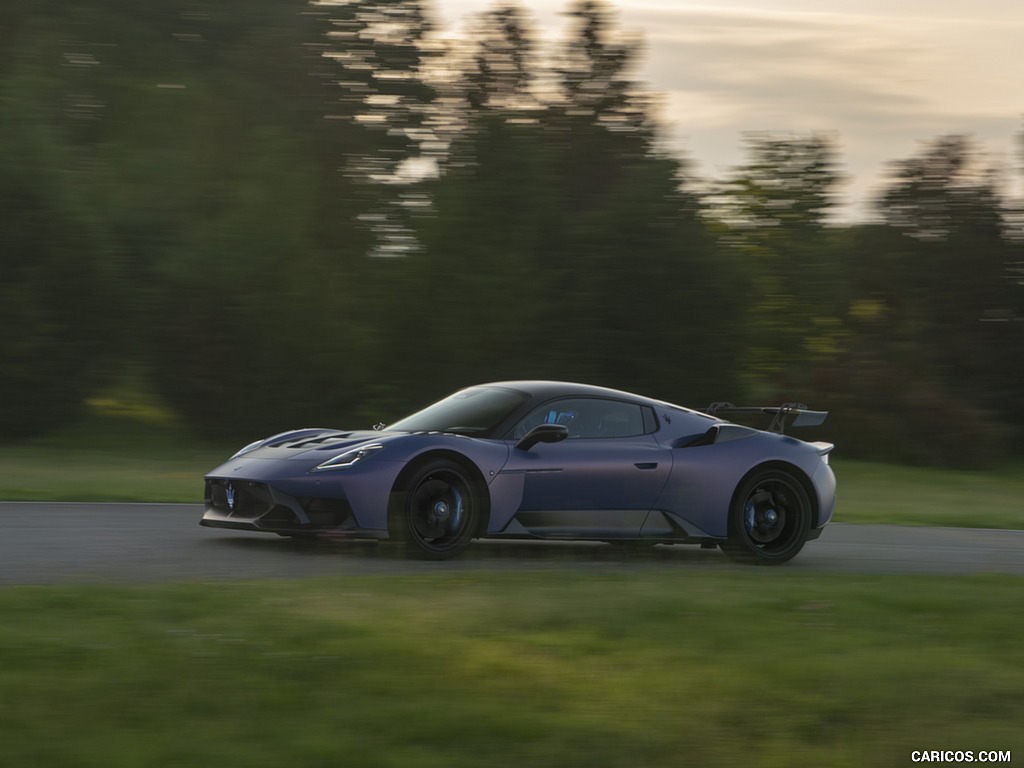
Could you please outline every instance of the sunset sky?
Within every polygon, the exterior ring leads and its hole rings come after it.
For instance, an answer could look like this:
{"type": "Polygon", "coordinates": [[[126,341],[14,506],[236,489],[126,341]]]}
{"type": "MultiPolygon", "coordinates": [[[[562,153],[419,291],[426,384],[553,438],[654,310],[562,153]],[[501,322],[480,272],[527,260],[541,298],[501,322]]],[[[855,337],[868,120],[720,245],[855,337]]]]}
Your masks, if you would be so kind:
{"type": "MultiPolygon", "coordinates": [[[[1008,192],[1018,195],[1023,177],[1019,135],[1024,127],[1024,2],[1020,0],[751,0],[693,3],[676,0],[615,0],[621,30],[640,35],[646,45],[639,75],[664,100],[661,114],[672,142],[704,177],[718,177],[741,160],[743,131],[831,132],[836,135],[846,173],[851,177],[845,189],[851,200],[850,216],[862,211],[887,162],[915,155],[923,141],[949,133],[969,134],[980,140],[994,162],[1007,170],[1008,192]]],[[[487,0],[435,0],[436,20],[456,36],[467,17],[496,5],[487,0]]],[[[567,1],[530,0],[519,3],[530,10],[545,38],[557,38],[565,30],[567,1]]]]}

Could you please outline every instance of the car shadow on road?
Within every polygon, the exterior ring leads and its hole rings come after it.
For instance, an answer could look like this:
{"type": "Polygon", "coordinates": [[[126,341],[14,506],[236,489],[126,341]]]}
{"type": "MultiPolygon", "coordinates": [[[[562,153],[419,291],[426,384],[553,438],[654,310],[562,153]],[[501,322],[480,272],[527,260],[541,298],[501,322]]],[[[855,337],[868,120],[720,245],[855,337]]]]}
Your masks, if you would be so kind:
{"type": "MultiPolygon", "coordinates": [[[[617,564],[628,565],[661,564],[736,567],[719,549],[706,549],[693,545],[658,545],[580,541],[520,540],[476,540],[458,556],[445,562],[457,562],[464,565],[493,563],[594,564],[617,564]]],[[[272,536],[226,536],[215,539],[216,545],[242,550],[309,557],[339,557],[361,559],[428,562],[409,554],[401,547],[388,542],[323,537],[287,538],[272,536]]]]}

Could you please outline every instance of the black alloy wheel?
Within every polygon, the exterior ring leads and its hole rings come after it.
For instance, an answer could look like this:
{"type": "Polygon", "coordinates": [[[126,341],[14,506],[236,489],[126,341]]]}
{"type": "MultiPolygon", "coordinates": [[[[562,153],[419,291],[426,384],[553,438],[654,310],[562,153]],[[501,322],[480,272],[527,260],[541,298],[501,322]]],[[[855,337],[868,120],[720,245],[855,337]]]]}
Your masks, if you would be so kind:
{"type": "Polygon", "coordinates": [[[390,518],[391,536],[402,542],[417,556],[437,560],[453,557],[464,550],[477,533],[481,515],[480,495],[473,480],[465,468],[453,461],[436,459],[416,468],[406,484],[406,491],[395,494],[390,518]]]}
{"type": "Polygon", "coordinates": [[[804,547],[811,524],[812,509],[808,495],[802,483],[788,471],[780,469],[767,469],[755,473],[747,478],[736,492],[729,515],[729,536],[721,548],[733,559],[742,562],[758,564],[779,564],[791,559],[804,547]]]}

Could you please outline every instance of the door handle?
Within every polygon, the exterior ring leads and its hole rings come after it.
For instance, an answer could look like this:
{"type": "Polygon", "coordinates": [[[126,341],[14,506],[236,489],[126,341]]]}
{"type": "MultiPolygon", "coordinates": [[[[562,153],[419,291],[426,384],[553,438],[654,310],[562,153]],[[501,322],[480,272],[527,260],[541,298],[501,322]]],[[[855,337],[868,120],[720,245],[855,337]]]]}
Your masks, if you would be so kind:
{"type": "Polygon", "coordinates": [[[638,462],[633,465],[641,470],[652,470],[658,467],[658,462],[638,462]]]}

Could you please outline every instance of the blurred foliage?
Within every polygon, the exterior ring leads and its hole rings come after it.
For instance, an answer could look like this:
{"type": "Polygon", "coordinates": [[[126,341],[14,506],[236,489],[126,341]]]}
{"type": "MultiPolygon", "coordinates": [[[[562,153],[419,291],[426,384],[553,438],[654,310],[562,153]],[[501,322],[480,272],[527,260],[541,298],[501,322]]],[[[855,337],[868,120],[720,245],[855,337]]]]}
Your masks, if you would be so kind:
{"type": "Polygon", "coordinates": [[[78,416],[81,404],[95,383],[92,376],[97,360],[107,358],[97,338],[110,326],[101,309],[105,293],[103,246],[85,201],[66,170],[74,161],[72,151],[50,130],[32,120],[46,109],[35,96],[32,80],[15,75],[0,85],[0,232],[0,403],[0,434],[14,438],[55,427],[78,416]]]}
{"type": "Polygon", "coordinates": [[[838,225],[831,216],[843,177],[836,136],[750,133],[746,161],[712,186],[665,148],[650,94],[638,78],[642,41],[619,31],[612,7],[589,1],[567,5],[571,25],[559,47],[543,48],[528,13],[507,4],[472,18],[470,39],[454,43],[431,25],[430,5],[416,0],[224,0],[218,3],[173,0],[141,7],[126,0],[47,0],[0,10],[0,397],[0,436],[11,440],[73,421],[82,401],[131,372],[145,371],[154,391],[188,423],[210,437],[232,439],[317,423],[357,426],[391,420],[452,389],[486,380],[535,377],[585,380],[698,406],[714,400],[802,401],[833,411],[825,434],[848,455],[938,464],[987,464],[1008,447],[1024,448],[1024,318],[1020,219],[1002,196],[999,177],[966,137],[935,138],[914,157],[895,162],[871,223],[838,225]]]}
{"type": "Polygon", "coordinates": [[[805,377],[807,364],[816,365],[834,358],[845,334],[841,318],[842,263],[835,258],[834,233],[827,225],[829,211],[836,203],[836,188],[841,180],[835,143],[825,135],[798,136],[752,133],[746,136],[748,161],[736,169],[717,191],[715,214],[725,225],[722,240],[742,257],[742,268],[749,281],[747,288],[745,378],[752,384],[787,390],[805,377]]]}

